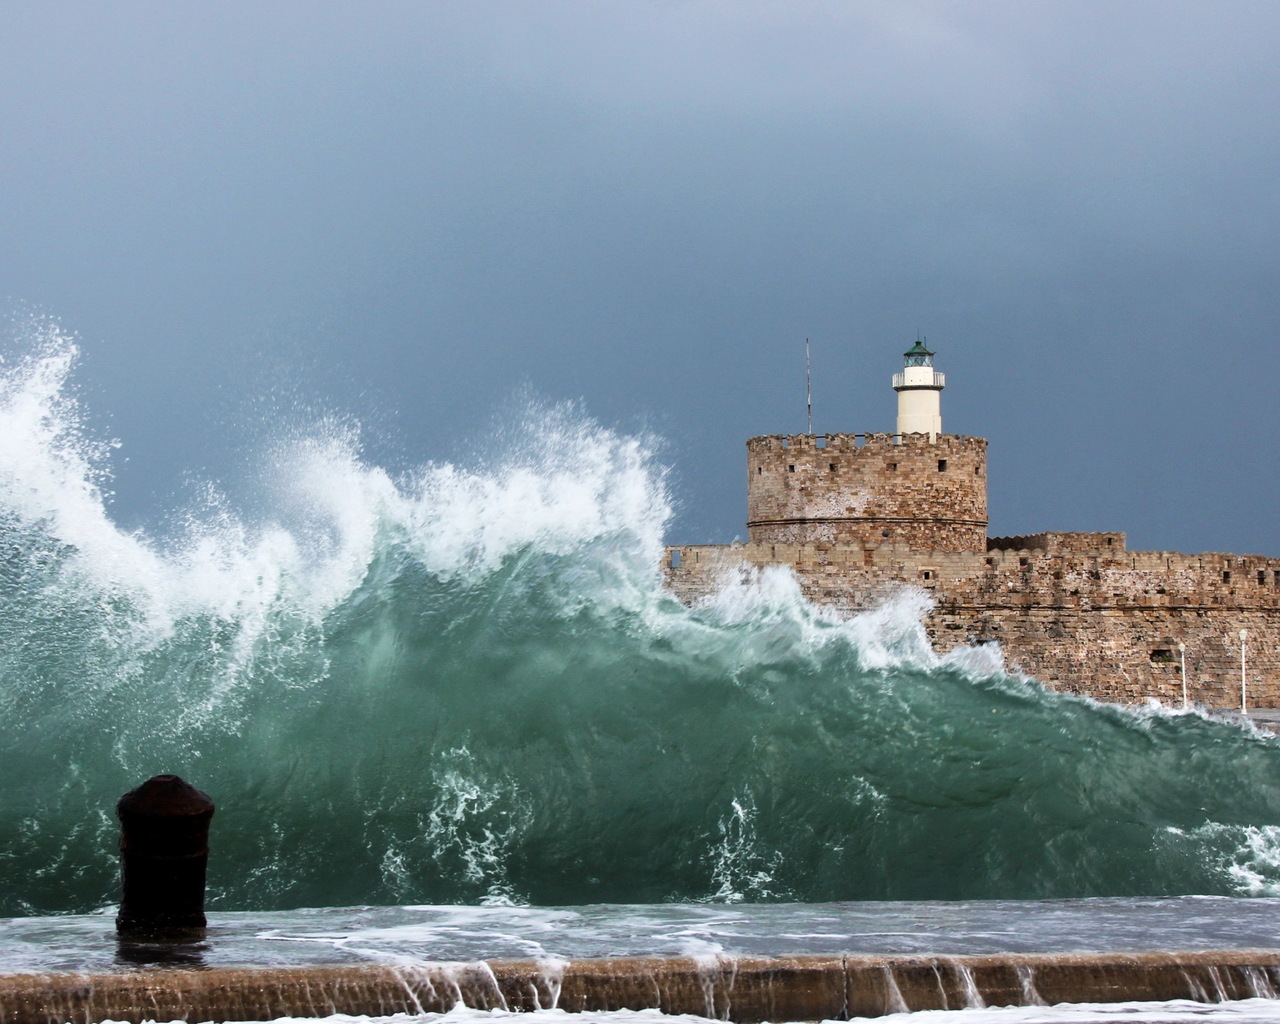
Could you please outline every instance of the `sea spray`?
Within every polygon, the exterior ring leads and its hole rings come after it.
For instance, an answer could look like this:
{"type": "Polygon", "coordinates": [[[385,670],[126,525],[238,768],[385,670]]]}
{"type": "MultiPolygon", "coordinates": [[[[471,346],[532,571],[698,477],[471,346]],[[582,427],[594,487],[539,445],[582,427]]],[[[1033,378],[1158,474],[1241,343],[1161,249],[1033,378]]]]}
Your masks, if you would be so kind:
{"type": "Polygon", "coordinates": [[[658,566],[670,499],[651,441],[602,428],[572,406],[531,408],[500,450],[473,464],[429,464],[400,477],[365,462],[353,429],[336,423],[281,438],[262,459],[267,511],[250,519],[214,492],[174,536],[124,532],[113,524],[103,494],[112,446],[89,436],[69,384],[76,348],[51,328],[4,364],[0,390],[0,756],[0,915],[85,910],[111,902],[116,888],[114,799],[152,773],[179,772],[219,802],[210,856],[211,910],[420,902],[616,902],[966,898],[1269,892],[1280,882],[1280,750],[1272,740],[1198,716],[1127,711],[1053,693],[1001,671],[989,649],[934,656],[921,625],[924,595],[901,590],[859,617],[808,604],[785,570],[731,572],[711,599],[689,610],[663,590],[658,566]]]}

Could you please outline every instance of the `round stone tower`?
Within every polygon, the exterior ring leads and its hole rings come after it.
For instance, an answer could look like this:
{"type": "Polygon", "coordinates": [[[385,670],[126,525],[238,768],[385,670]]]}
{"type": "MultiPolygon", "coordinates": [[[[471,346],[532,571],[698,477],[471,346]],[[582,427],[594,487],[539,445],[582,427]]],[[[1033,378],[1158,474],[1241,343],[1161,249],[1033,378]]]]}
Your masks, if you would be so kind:
{"type": "Polygon", "coordinates": [[[748,539],[755,543],[824,543],[874,546],[897,543],[918,551],[986,551],[987,518],[986,477],[986,439],[941,434],[940,398],[944,378],[932,368],[932,354],[920,343],[907,353],[907,369],[893,379],[899,395],[899,434],[766,435],[748,440],[748,539]],[[904,394],[925,392],[923,401],[913,397],[904,404],[904,394]]]}

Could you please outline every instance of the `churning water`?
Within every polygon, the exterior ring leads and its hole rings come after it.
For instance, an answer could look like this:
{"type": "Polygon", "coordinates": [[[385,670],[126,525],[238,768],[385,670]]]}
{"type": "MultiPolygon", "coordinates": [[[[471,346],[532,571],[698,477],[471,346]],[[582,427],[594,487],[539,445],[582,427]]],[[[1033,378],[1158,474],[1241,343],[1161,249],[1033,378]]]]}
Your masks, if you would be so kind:
{"type": "Polygon", "coordinates": [[[1275,740],[1194,714],[1136,713],[1055,694],[1004,672],[989,651],[934,656],[920,627],[924,598],[903,591],[869,614],[849,617],[807,604],[785,571],[735,576],[705,605],[687,610],[663,590],[658,568],[670,497],[648,441],[602,428],[569,408],[534,409],[503,455],[476,465],[434,464],[400,477],[362,461],[356,439],[337,430],[284,442],[260,468],[271,511],[250,517],[214,499],[176,538],[124,532],[111,521],[101,490],[110,447],[87,435],[69,384],[75,345],[50,328],[0,369],[0,916],[95,910],[115,899],[115,798],[153,773],[176,772],[214,796],[211,910],[485,901],[541,904],[1029,898],[1198,893],[1244,895],[1280,892],[1280,749],[1275,740]]]}
{"type": "MultiPolygon", "coordinates": [[[[1280,1020],[1280,1002],[1264,999],[1252,999],[1211,1006],[1183,1000],[1156,1003],[1065,1004],[1053,1007],[1009,1007],[920,1012],[877,1017],[877,1024],[1053,1024],[1274,1024],[1280,1020]]],[[[375,1018],[337,1015],[323,1019],[330,1024],[523,1024],[531,1015],[459,1008],[446,1014],[403,1015],[375,1018]]],[[[691,1015],[665,1015],[653,1010],[573,1014],[548,1009],[535,1015],[544,1024],[717,1024],[709,1018],[691,1015]]],[[[308,1018],[283,1018],[275,1024],[312,1024],[308,1018]]]]}
{"type": "MultiPolygon", "coordinates": [[[[111,914],[0,918],[0,976],[27,973],[108,973],[145,962],[201,968],[358,966],[373,963],[403,967],[444,962],[457,964],[527,960],[562,965],[570,961],[646,957],[691,957],[729,965],[740,958],[875,956],[880,957],[949,957],[991,954],[1139,954],[1147,952],[1245,951],[1274,948],[1280,929],[1280,898],[1179,897],[1158,899],[1098,898],[1079,900],[935,902],[919,901],[818,904],[681,903],[579,907],[441,906],[326,908],[213,913],[205,940],[178,947],[137,947],[121,956],[111,914]]],[[[1268,996],[1280,981],[1278,970],[1265,983],[1268,996]]]]}
{"type": "MultiPolygon", "coordinates": [[[[920,1012],[877,1017],[877,1024],[1055,1024],[1274,1024],[1280,1020],[1280,1003],[1266,999],[1252,999],[1211,1006],[1183,1000],[1154,1003],[1065,1004],[1052,1007],[1009,1007],[920,1012]]],[[[322,1019],[328,1024],[523,1024],[531,1018],[530,1014],[458,1008],[448,1013],[376,1017],[337,1015],[322,1019]]],[[[720,1024],[708,1018],[694,1015],[665,1015],[656,1010],[573,1013],[557,1010],[543,1010],[534,1015],[543,1024],[720,1024]]],[[[282,1018],[274,1024],[314,1024],[314,1018],[282,1018]]]]}

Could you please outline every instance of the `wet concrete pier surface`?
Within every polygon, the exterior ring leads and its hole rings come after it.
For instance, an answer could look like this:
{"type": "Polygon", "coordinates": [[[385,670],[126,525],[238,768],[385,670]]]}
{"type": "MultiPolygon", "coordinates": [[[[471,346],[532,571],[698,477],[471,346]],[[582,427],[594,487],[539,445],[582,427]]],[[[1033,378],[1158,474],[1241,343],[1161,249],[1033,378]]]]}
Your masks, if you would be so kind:
{"type": "Polygon", "coordinates": [[[824,1020],[915,1010],[1011,1005],[1187,999],[1209,1003],[1251,997],[1273,998],[1280,989],[1280,898],[1179,897],[934,903],[713,904],[553,907],[363,907],[213,914],[204,939],[183,944],[116,935],[109,915],[0,919],[0,1024],[153,1020],[260,1021],[282,1017],[440,1012],[460,1004],[482,1010],[568,1010],[653,1009],[742,1022],[824,1020]]]}
{"type": "Polygon", "coordinates": [[[1216,952],[924,956],[920,955],[636,957],[569,960],[504,960],[400,966],[317,966],[290,968],[149,969],[103,974],[16,974],[0,976],[0,1021],[4,1024],[91,1024],[96,1021],[270,1021],[279,1017],[444,1012],[460,1004],[477,1009],[597,1011],[655,1009],[740,1022],[824,1020],[879,1016],[894,1012],[988,1006],[1188,999],[1211,1003],[1255,997],[1274,998],[1280,987],[1280,950],[1216,952]]]}

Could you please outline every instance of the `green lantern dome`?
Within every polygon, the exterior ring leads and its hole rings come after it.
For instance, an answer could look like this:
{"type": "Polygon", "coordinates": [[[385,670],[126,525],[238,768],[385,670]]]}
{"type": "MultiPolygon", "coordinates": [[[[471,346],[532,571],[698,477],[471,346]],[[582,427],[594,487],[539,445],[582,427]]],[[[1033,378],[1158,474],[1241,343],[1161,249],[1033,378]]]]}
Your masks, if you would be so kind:
{"type": "Polygon", "coordinates": [[[932,360],[934,353],[926,348],[922,339],[917,339],[913,347],[904,353],[905,366],[933,366],[932,360]]]}

